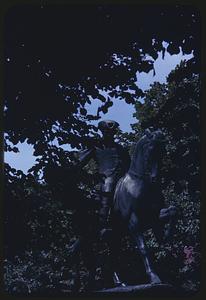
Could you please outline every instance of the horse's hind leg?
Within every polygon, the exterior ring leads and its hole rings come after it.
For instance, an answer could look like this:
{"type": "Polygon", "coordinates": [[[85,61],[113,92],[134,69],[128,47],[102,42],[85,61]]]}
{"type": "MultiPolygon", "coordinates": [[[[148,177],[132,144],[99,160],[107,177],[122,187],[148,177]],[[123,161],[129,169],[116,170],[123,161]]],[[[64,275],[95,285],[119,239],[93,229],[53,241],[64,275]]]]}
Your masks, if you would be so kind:
{"type": "Polygon", "coordinates": [[[147,251],[143,237],[143,235],[141,234],[137,234],[134,238],[139,251],[140,251],[141,257],[142,257],[146,272],[147,276],[148,275],[150,283],[152,284],[156,284],[161,283],[161,281],[159,277],[155,272],[152,267],[151,264],[147,251]]]}
{"type": "Polygon", "coordinates": [[[95,259],[96,257],[92,248],[92,244],[93,240],[84,238],[83,237],[79,237],[69,248],[69,253],[73,262],[75,262],[75,272],[76,274],[74,280],[74,286],[72,290],[72,291],[76,292],[79,290],[80,286],[80,272],[79,268],[80,268],[79,262],[79,258],[80,252],[81,252],[83,260],[88,271],[88,276],[87,283],[85,287],[85,291],[87,291],[91,290],[95,288],[95,281],[96,267],[96,263],[95,259]]]}
{"type": "Polygon", "coordinates": [[[103,267],[103,272],[105,280],[106,279],[105,283],[107,286],[107,280],[111,280],[113,285],[118,286],[125,286],[125,285],[120,278],[118,270],[119,264],[119,260],[118,260],[121,247],[121,235],[119,231],[115,230],[114,226],[109,237],[107,240],[108,245],[110,250],[110,254],[108,258],[109,259],[108,264],[107,266],[103,267]]]}
{"type": "Polygon", "coordinates": [[[151,284],[156,284],[161,283],[161,281],[159,277],[155,272],[152,267],[152,266],[145,244],[143,236],[139,231],[138,226],[138,221],[136,215],[133,213],[131,216],[129,224],[129,230],[134,241],[136,245],[136,247],[135,247],[140,254],[144,264],[145,270],[151,284]]]}
{"type": "Polygon", "coordinates": [[[110,243],[111,254],[110,255],[112,264],[113,276],[113,281],[115,286],[126,286],[126,285],[120,278],[119,271],[118,273],[119,263],[119,257],[121,246],[121,235],[119,231],[117,230],[113,232],[113,235],[111,240],[110,243]]]}
{"type": "Polygon", "coordinates": [[[92,245],[93,247],[93,240],[88,239],[90,240],[85,240],[83,245],[82,246],[82,258],[88,271],[88,274],[87,283],[85,286],[85,291],[87,291],[94,290],[96,287],[95,277],[96,271],[96,253],[95,255],[92,245]]]}

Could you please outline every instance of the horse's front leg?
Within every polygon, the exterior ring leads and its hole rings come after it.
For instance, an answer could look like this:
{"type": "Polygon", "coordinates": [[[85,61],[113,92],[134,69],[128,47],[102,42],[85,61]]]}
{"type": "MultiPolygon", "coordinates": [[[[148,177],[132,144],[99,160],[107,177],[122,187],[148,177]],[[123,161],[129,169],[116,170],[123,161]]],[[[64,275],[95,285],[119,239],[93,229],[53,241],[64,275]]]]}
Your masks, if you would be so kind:
{"type": "Polygon", "coordinates": [[[138,228],[138,221],[136,215],[133,213],[130,220],[129,226],[129,230],[133,239],[135,243],[136,247],[135,247],[140,254],[144,264],[145,270],[151,284],[157,284],[161,283],[161,281],[159,277],[156,273],[152,267],[152,264],[150,260],[146,246],[144,240],[142,232],[141,234],[138,228]]]}
{"type": "Polygon", "coordinates": [[[161,283],[161,281],[159,277],[153,269],[151,265],[151,263],[148,254],[142,234],[137,234],[134,239],[135,239],[136,244],[143,260],[144,265],[145,267],[146,273],[149,278],[150,283],[153,284],[157,284],[161,283]]]}

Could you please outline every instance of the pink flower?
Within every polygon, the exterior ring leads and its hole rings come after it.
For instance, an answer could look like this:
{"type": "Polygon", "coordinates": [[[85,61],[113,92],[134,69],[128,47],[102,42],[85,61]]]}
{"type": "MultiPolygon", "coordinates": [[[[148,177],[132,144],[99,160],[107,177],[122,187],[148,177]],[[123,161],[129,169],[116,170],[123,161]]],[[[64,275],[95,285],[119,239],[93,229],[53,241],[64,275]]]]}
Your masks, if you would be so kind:
{"type": "Polygon", "coordinates": [[[185,258],[185,264],[192,264],[190,263],[194,262],[195,258],[194,260],[194,250],[192,246],[185,246],[184,249],[184,253],[186,257],[185,258]]]}

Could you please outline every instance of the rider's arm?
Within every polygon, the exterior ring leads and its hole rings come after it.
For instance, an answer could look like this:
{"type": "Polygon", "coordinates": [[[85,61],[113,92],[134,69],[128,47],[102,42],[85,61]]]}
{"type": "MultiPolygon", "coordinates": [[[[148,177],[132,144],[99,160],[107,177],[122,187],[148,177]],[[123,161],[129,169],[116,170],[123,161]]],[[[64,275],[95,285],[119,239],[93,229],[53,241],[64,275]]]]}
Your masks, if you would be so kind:
{"type": "Polygon", "coordinates": [[[92,148],[90,149],[86,149],[80,152],[79,151],[78,160],[75,164],[78,168],[81,168],[85,166],[94,156],[94,149],[92,148]]]}

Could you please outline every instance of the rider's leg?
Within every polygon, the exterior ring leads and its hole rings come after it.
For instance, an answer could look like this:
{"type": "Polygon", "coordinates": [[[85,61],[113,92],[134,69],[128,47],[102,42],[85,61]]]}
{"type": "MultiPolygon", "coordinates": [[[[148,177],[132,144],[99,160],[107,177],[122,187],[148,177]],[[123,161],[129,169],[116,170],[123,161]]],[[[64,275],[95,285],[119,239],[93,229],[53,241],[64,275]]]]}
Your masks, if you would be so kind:
{"type": "Polygon", "coordinates": [[[117,180],[117,176],[116,175],[112,175],[105,178],[104,181],[101,186],[101,207],[99,212],[100,214],[100,221],[102,225],[103,228],[108,227],[108,222],[110,210],[112,206],[113,197],[114,195],[114,191],[116,184],[117,180]]]}
{"type": "Polygon", "coordinates": [[[108,222],[110,207],[111,209],[112,193],[110,192],[102,192],[101,203],[101,207],[99,212],[100,222],[100,226],[103,228],[108,227],[108,222]]]}

